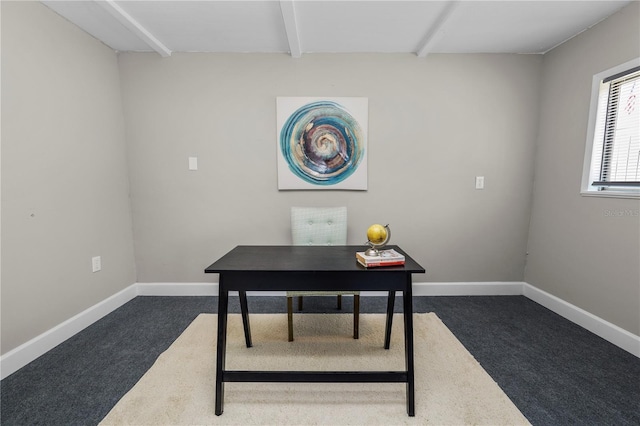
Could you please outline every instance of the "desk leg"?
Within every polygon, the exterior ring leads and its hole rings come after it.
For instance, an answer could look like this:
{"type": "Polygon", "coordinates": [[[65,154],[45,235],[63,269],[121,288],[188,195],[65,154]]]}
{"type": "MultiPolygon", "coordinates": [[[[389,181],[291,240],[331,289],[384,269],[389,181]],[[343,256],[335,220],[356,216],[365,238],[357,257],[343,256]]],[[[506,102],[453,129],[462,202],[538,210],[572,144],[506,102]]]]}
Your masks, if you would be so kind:
{"type": "Polygon", "coordinates": [[[390,349],[390,343],[392,327],[393,315],[394,311],[395,295],[395,291],[389,291],[388,295],[387,314],[386,323],[385,336],[384,349],[390,349]]]}
{"type": "Polygon", "coordinates": [[[250,328],[248,310],[248,305],[247,300],[246,291],[239,291],[239,297],[241,309],[244,330],[246,345],[247,349],[248,348],[252,347],[252,344],[250,328]]]}
{"type": "Polygon", "coordinates": [[[415,416],[415,393],[414,370],[413,318],[412,295],[412,279],[410,274],[408,274],[407,279],[406,288],[403,293],[404,328],[405,332],[405,354],[407,374],[407,414],[412,417],[415,416]]]}
{"type": "Polygon", "coordinates": [[[223,276],[221,273],[219,284],[218,318],[217,341],[216,379],[215,390],[215,414],[218,416],[223,413],[224,395],[224,384],[223,377],[225,366],[226,344],[227,322],[228,300],[228,290],[223,290],[223,276]]]}

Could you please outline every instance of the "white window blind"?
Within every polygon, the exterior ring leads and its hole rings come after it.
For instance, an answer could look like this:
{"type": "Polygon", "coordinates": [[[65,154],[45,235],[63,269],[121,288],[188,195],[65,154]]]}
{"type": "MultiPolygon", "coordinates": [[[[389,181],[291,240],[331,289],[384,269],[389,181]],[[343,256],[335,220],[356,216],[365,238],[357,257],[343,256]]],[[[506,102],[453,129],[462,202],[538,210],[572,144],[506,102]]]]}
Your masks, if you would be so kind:
{"type": "Polygon", "coordinates": [[[600,86],[594,133],[592,157],[590,177],[591,185],[602,191],[624,188],[640,188],[640,67],[635,67],[603,79],[600,86]]]}

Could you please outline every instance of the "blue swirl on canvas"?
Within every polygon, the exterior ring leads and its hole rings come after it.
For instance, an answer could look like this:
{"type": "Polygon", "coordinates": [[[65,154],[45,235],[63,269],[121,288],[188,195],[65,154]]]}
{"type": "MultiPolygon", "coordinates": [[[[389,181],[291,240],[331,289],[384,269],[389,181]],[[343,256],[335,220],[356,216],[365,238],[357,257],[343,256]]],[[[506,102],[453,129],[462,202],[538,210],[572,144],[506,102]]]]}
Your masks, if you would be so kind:
{"type": "Polygon", "coordinates": [[[343,107],[336,102],[328,101],[318,101],[304,105],[293,113],[284,124],[280,133],[280,149],[292,173],[308,183],[319,185],[333,185],[342,181],[351,176],[361,163],[364,155],[364,144],[362,131],[356,119],[343,107]]]}

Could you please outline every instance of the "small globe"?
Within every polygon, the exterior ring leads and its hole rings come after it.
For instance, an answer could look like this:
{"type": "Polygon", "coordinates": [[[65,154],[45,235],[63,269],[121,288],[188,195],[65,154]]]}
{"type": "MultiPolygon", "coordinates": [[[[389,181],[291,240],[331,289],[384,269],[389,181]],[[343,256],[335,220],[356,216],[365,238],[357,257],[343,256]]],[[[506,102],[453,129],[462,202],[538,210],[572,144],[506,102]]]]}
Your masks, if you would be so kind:
{"type": "Polygon", "coordinates": [[[383,226],[379,224],[374,224],[369,227],[367,231],[367,237],[369,241],[374,244],[380,244],[384,243],[387,238],[387,229],[383,226]]]}

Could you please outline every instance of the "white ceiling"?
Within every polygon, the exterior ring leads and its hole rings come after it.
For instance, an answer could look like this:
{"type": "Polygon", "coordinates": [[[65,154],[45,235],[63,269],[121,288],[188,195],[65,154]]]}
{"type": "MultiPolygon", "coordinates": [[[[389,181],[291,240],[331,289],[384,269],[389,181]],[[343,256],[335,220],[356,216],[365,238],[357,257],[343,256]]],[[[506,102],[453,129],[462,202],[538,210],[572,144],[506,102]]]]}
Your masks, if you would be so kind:
{"type": "Polygon", "coordinates": [[[422,57],[432,53],[544,53],[616,12],[631,2],[610,0],[530,1],[519,0],[505,1],[360,0],[226,1],[125,1],[44,1],[43,3],[116,51],[155,51],[165,57],[177,52],[285,52],[297,57],[309,53],[412,53],[422,57]]]}

